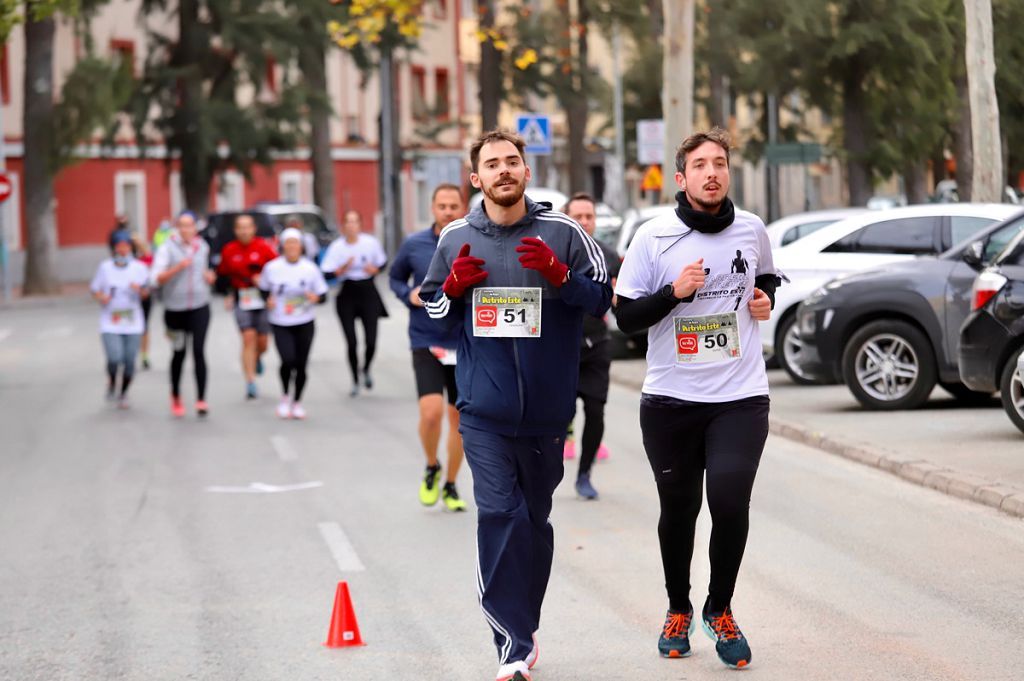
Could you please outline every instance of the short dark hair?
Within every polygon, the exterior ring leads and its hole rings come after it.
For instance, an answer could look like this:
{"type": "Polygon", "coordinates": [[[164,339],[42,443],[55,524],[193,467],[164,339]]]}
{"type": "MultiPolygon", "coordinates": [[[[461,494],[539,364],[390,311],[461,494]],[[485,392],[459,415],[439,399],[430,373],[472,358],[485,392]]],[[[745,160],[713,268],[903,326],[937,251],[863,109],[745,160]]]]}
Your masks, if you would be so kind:
{"type": "Polygon", "coordinates": [[[698,132],[687,137],[677,148],[675,158],[676,170],[684,173],[687,154],[693,151],[706,142],[712,142],[719,145],[724,150],[728,165],[730,156],[730,138],[728,132],[717,126],[706,132],[698,132]]]}
{"type": "Polygon", "coordinates": [[[431,205],[435,201],[438,194],[442,191],[454,191],[458,193],[460,197],[460,200],[464,201],[461,188],[453,183],[441,183],[435,187],[431,196],[431,205]]]}
{"type": "Polygon", "coordinates": [[[477,172],[480,153],[483,146],[489,143],[505,141],[513,144],[516,148],[521,158],[525,161],[525,143],[523,139],[514,133],[505,129],[496,129],[484,133],[473,143],[470,149],[470,160],[472,172],[477,172]]]}
{"type": "Polygon", "coordinates": [[[576,192],[568,199],[562,210],[563,213],[567,213],[572,202],[577,201],[586,201],[591,203],[596,208],[597,203],[593,196],[586,192],[576,192]]]}

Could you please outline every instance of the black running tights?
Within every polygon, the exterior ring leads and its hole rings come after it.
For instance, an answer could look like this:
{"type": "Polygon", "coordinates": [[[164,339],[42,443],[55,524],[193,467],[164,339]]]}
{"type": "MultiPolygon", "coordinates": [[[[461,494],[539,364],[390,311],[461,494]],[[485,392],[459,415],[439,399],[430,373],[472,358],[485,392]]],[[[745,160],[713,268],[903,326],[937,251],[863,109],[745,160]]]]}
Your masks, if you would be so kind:
{"type": "Polygon", "coordinates": [[[584,422],[581,440],[581,454],[578,475],[586,475],[590,473],[603,437],[605,427],[604,422],[604,413],[605,405],[604,401],[588,396],[582,395],[584,422]]]}
{"type": "Polygon", "coordinates": [[[204,351],[206,336],[210,321],[210,310],[208,304],[202,307],[189,310],[177,311],[165,310],[165,325],[171,338],[173,352],[171,364],[171,373],[172,395],[180,398],[180,383],[186,352],[187,339],[191,336],[197,395],[197,400],[204,400],[207,380],[207,369],[204,351]]]}
{"type": "Polygon", "coordinates": [[[768,432],[769,398],[762,396],[724,403],[695,403],[645,395],[641,403],[640,418],[644,444],[656,480],[661,509],[658,531],[670,608],[685,611],[690,607],[690,566],[694,547],[696,522],[702,502],[702,478],[705,473],[708,503],[712,519],[710,546],[711,578],[709,588],[710,610],[720,612],[730,605],[747,539],[751,491],[768,432]]]}
{"type": "Polygon", "coordinates": [[[365,343],[365,354],[363,370],[368,372],[375,354],[379,313],[377,309],[378,304],[375,292],[364,287],[353,292],[342,291],[336,299],[336,309],[347,345],[348,360],[353,381],[357,385],[359,381],[359,366],[355,319],[361,319],[364,331],[365,343]]]}
{"type": "Polygon", "coordinates": [[[276,346],[281,360],[280,373],[283,395],[288,395],[292,377],[294,374],[295,388],[294,399],[297,403],[301,399],[307,379],[307,365],[315,330],[315,323],[311,321],[304,324],[289,326],[272,325],[272,328],[276,346]]]}

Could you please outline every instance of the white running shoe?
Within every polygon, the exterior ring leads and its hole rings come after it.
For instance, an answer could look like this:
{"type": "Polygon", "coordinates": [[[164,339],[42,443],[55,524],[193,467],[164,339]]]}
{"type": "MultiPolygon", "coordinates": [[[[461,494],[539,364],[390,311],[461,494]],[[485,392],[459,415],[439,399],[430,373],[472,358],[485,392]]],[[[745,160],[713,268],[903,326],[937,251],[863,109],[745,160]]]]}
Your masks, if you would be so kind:
{"type": "Polygon", "coordinates": [[[277,416],[282,419],[288,419],[291,415],[291,407],[292,407],[290,398],[283,396],[276,410],[277,416]]]}
{"type": "Polygon", "coordinates": [[[519,661],[508,664],[501,665],[496,676],[495,681],[531,681],[531,677],[527,663],[524,661],[519,661]]]}
{"type": "Polygon", "coordinates": [[[299,402],[295,402],[291,408],[291,418],[299,420],[304,420],[306,417],[306,413],[303,407],[299,402]]]}

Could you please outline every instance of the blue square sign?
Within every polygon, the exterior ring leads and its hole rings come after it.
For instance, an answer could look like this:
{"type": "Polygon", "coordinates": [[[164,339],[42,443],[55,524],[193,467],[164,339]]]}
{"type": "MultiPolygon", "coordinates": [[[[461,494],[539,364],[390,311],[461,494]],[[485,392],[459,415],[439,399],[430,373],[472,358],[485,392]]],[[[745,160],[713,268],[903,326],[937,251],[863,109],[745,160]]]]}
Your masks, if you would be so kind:
{"type": "Polygon", "coordinates": [[[552,150],[552,145],[550,119],[547,115],[533,114],[524,114],[517,117],[517,134],[523,138],[526,144],[525,153],[544,155],[551,154],[552,150]]]}

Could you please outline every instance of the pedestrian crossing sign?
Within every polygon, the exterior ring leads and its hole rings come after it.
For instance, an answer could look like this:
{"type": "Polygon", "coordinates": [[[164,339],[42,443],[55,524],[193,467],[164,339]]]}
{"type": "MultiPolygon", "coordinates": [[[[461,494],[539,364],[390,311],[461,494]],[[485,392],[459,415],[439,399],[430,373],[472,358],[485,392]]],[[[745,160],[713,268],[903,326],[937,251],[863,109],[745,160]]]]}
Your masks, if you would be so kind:
{"type": "Polygon", "coordinates": [[[525,153],[544,155],[551,154],[552,150],[551,129],[549,116],[534,114],[524,114],[517,117],[517,133],[526,143],[525,153]]]}

